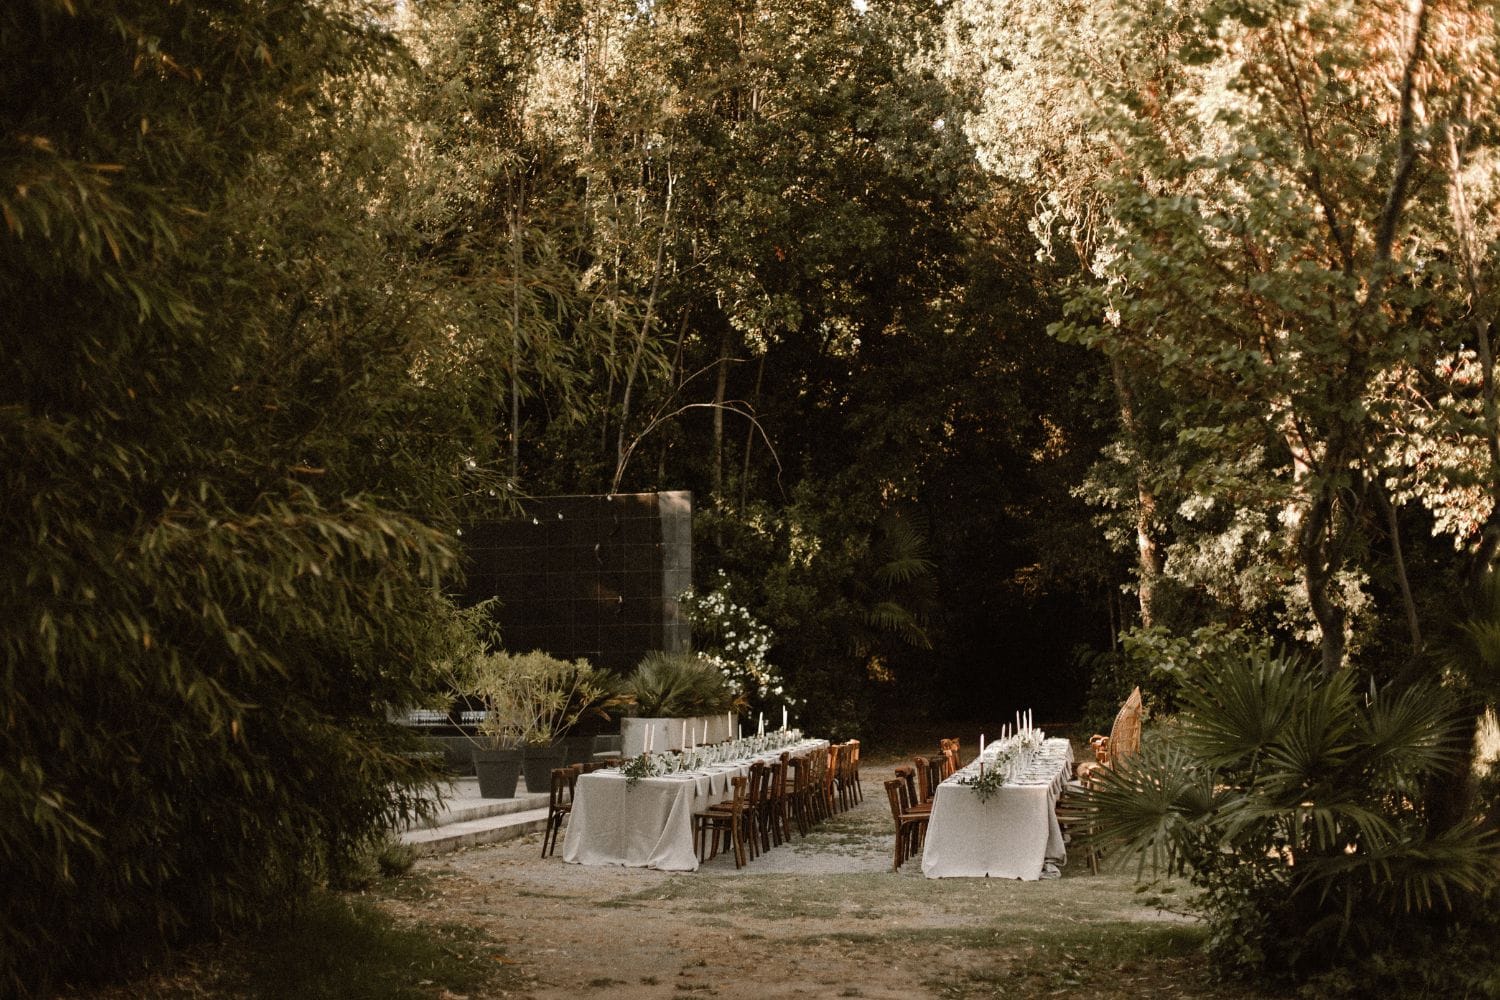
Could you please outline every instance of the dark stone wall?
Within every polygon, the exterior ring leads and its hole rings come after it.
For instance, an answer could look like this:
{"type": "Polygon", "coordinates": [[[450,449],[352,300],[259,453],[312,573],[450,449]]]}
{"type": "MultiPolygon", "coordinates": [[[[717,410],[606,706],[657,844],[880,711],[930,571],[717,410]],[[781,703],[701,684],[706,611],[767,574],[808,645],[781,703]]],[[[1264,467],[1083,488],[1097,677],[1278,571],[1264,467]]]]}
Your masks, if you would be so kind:
{"type": "Polygon", "coordinates": [[[691,586],[691,492],[680,491],[645,494],[535,498],[524,503],[524,518],[479,522],[462,532],[467,573],[464,601],[467,605],[492,596],[500,598],[498,613],[505,648],[516,653],[539,649],[566,659],[582,657],[597,665],[627,674],[648,650],[686,651],[689,647],[689,626],[679,613],[677,597],[691,586]]]}

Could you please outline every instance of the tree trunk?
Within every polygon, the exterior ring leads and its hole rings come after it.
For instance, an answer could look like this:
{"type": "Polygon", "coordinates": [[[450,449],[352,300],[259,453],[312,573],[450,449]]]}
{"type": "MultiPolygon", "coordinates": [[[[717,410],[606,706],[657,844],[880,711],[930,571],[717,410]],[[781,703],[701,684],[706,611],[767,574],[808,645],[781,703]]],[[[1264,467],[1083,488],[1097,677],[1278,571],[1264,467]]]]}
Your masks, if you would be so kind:
{"type": "Polygon", "coordinates": [[[1164,556],[1156,531],[1156,497],[1145,474],[1141,448],[1142,437],[1137,417],[1135,399],[1124,364],[1119,355],[1111,356],[1111,368],[1123,432],[1128,451],[1136,457],[1136,507],[1137,575],[1140,621],[1142,626],[1149,627],[1157,621],[1156,586],[1164,566],[1164,556]]]}
{"type": "MultiPolygon", "coordinates": [[[[752,450],[756,426],[753,420],[747,427],[743,458],[742,477],[740,487],[739,505],[743,509],[748,501],[748,486],[750,475],[752,450]]],[[[757,411],[761,393],[768,349],[760,355],[750,409],[753,415],[757,411]]]]}
{"type": "Polygon", "coordinates": [[[1314,497],[1299,532],[1298,548],[1310,609],[1321,633],[1320,652],[1324,672],[1331,674],[1343,666],[1346,649],[1345,629],[1348,613],[1331,595],[1337,565],[1336,522],[1338,514],[1332,485],[1324,482],[1314,497]]]}
{"type": "Polygon", "coordinates": [[[713,471],[712,480],[714,497],[717,501],[722,498],[724,485],[724,426],[723,415],[727,392],[727,381],[731,344],[731,328],[726,320],[722,330],[713,411],[713,444],[712,448],[713,460],[713,471]]]}

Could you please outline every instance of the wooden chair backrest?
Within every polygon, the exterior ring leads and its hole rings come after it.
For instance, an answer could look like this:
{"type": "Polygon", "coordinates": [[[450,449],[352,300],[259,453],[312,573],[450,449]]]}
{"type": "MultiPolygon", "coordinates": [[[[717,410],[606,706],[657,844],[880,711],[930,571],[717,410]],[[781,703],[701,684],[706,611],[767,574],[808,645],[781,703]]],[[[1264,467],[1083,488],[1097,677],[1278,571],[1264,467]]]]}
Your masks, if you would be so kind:
{"type": "Polygon", "coordinates": [[[896,777],[902,781],[906,788],[907,801],[914,803],[918,801],[916,786],[915,769],[911,767],[900,766],[895,769],[894,773],[896,777]]]}
{"type": "Polygon", "coordinates": [[[919,794],[918,801],[923,803],[931,801],[936,788],[932,785],[928,757],[917,756],[913,758],[919,794]]]}
{"type": "Polygon", "coordinates": [[[900,778],[893,778],[885,780],[884,785],[887,792],[893,818],[899,830],[902,819],[902,814],[907,810],[905,784],[900,778]]]}
{"type": "Polygon", "coordinates": [[[549,805],[549,809],[555,810],[571,802],[581,770],[575,766],[554,769],[551,772],[551,783],[549,805]]]}

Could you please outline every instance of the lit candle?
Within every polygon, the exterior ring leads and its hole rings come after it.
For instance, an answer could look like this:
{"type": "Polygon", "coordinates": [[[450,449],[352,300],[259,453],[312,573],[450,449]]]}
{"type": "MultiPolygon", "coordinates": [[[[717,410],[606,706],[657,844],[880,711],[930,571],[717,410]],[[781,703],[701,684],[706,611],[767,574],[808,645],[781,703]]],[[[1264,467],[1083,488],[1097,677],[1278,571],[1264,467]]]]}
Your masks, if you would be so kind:
{"type": "Polygon", "coordinates": [[[782,730],[785,731],[788,727],[788,715],[787,708],[784,704],[783,709],[783,721],[782,730]]]}

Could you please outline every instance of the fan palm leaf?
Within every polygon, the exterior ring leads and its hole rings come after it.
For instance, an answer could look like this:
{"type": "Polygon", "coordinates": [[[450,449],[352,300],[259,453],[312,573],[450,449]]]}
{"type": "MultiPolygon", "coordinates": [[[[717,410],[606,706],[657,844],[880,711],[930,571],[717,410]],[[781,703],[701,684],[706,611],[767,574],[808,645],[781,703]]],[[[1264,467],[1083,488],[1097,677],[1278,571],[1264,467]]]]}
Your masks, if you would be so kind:
{"type": "Polygon", "coordinates": [[[1203,763],[1216,768],[1254,767],[1266,749],[1280,739],[1283,730],[1312,688],[1306,671],[1296,669],[1292,662],[1257,654],[1243,667],[1213,670],[1186,683],[1179,699],[1188,711],[1183,728],[1183,741],[1203,763]]]}
{"type": "Polygon", "coordinates": [[[1188,751],[1170,743],[1149,744],[1127,762],[1095,773],[1085,801],[1096,820],[1094,837],[1109,848],[1109,854],[1127,860],[1135,859],[1142,870],[1148,864],[1156,871],[1181,872],[1203,832],[1203,824],[1218,808],[1213,771],[1201,767],[1188,751]]]}

